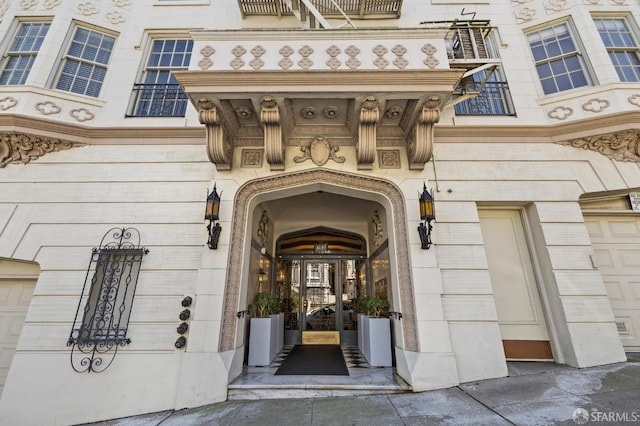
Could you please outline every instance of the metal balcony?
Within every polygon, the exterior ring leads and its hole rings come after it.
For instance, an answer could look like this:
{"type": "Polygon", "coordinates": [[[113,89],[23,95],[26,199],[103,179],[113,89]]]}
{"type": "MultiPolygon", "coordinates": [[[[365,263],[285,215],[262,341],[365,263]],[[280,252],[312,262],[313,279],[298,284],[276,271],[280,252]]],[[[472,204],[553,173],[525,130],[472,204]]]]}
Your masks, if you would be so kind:
{"type": "Polygon", "coordinates": [[[312,28],[327,28],[326,23],[322,22],[323,18],[368,19],[396,19],[400,17],[402,5],[402,0],[238,0],[239,7],[243,18],[249,16],[297,16],[302,23],[307,23],[312,28]]]}

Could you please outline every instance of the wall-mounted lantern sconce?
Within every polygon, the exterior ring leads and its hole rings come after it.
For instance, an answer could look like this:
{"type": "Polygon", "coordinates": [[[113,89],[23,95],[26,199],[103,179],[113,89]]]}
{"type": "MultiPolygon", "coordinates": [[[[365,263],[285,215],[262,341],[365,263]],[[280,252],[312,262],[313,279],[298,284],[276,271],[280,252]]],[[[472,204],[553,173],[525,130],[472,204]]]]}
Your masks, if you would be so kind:
{"type": "Polygon", "coordinates": [[[214,221],[219,220],[220,196],[217,192],[215,184],[213,190],[213,191],[208,194],[206,203],[205,220],[209,221],[207,228],[209,236],[207,245],[211,249],[217,249],[218,242],[221,230],[221,227],[219,223],[214,221]]]}
{"type": "Polygon", "coordinates": [[[431,234],[432,228],[431,221],[435,220],[434,203],[434,199],[427,189],[424,183],[423,191],[420,195],[419,200],[420,214],[420,218],[423,222],[418,227],[418,231],[420,236],[422,249],[429,249],[432,244],[431,239],[431,234]]]}

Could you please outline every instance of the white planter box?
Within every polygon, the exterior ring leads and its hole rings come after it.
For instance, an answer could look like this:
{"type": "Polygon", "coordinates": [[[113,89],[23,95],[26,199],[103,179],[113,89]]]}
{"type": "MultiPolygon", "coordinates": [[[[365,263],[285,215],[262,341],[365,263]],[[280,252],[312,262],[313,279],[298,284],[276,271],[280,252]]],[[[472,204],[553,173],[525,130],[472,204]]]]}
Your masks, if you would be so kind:
{"type": "Polygon", "coordinates": [[[248,365],[253,366],[268,366],[282,349],[284,328],[283,325],[284,317],[282,313],[277,315],[273,315],[267,318],[251,318],[250,322],[249,341],[249,354],[248,365]]]}
{"type": "Polygon", "coordinates": [[[359,342],[362,346],[360,350],[367,360],[370,366],[375,367],[391,367],[392,363],[390,321],[388,318],[374,318],[362,315],[359,319],[359,342]]]}

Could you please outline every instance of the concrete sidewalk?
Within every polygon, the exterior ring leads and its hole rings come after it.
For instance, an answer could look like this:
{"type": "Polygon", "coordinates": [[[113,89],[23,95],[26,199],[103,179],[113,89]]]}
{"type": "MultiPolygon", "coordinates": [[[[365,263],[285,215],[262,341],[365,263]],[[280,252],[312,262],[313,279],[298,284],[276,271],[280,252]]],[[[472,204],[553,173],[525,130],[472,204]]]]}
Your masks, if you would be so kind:
{"type": "Polygon", "coordinates": [[[190,425],[278,425],[368,425],[511,425],[640,424],[640,354],[629,354],[629,362],[605,366],[580,369],[551,363],[509,362],[509,377],[466,383],[453,388],[428,392],[346,397],[230,401],[192,409],[162,412],[98,423],[105,426],[190,425]]]}

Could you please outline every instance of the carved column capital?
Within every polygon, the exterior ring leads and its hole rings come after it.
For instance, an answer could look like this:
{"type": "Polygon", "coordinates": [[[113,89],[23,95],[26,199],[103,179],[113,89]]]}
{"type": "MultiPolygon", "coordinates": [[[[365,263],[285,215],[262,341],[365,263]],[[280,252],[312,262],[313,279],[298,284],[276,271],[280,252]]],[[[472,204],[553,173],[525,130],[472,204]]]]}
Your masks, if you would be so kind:
{"type": "Polygon", "coordinates": [[[270,165],[271,170],[284,170],[285,149],[283,141],[281,119],[280,112],[276,101],[270,97],[264,97],[261,103],[260,120],[263,125],[264,131],[264,138],[265,154],[267,161],[270,165]]]}
{"type": "Polygon", "coordinates": [[[205,107],[208,109],[201,109],[198,115],[200,123],[206,125],[206,133],[207,153],[210,161],[215,164],[218,170],[231,170],[233,151],[233,142],[228,131],[224,127],[218,109],[211,103],[206,103],[202,100],[198,102],[201,107],[205,107]]]}
{"type": "Polygon", "coordinates": [[[380,115],[378,102],[375,97],[367,97],[364,101],[360,109],[357,150],[358,170],[370,170],[375,157],[377,136],[376,129],[380,115]]]}
{"type": "Polygon", "coordinates": [[[408,139],[407,154],[409,162],[409,168],[412,170],[420,170],[424,169],[424,165],[430,160],[433,151],[434,133],[434,128],[440,117],[440,110],[436,108],[430,108],[427,104],[422,110],[415,126],[408,139]]]}

